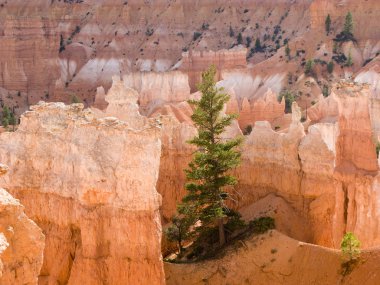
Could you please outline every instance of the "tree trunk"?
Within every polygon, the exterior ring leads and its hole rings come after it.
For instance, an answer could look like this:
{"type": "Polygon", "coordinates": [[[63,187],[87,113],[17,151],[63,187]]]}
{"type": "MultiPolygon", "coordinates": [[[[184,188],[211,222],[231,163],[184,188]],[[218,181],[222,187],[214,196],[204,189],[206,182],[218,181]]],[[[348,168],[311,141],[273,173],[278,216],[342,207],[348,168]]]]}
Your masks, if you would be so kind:
{"type": "Polygon", "coordinates": [[[219,240],[220,246],[222,246],[226,243],[224,227],[223,218],[219,218],[218,220],[219,226],[219,240]]]}
{"type": "Polygon", "coordinates": [[[181,255],[183,249],[182,246],[182,242],[180,241],[178,241],[178,247],[179,253],[177,254],[181,255]]]}

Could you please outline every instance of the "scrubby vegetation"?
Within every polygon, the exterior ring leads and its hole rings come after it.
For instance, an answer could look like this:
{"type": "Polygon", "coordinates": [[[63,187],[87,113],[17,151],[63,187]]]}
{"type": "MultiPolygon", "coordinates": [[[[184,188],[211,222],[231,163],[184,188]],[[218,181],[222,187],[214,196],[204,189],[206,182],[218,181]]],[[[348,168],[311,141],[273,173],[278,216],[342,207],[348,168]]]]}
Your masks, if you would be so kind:
{"type": "Polygon", "coordinates": [[[247,125],[243,131],[244,136],[245,135],[249,135],[252,131],[253,130],[252,125],[248,125],[248,127],[247,125]]]}
{"type": "Polygon", "coordinates": [[[283,90],[278,97],[278,102],[281,102],[282,98],[285,98],[285,113],[291,113],[292,104],[296,99],[292,92],[288,90],[283,90]]]}
{"type": "Polygon", "coordinates": [[[202,232],[194,242],[188,242],[188,244],[181,252],[177,254],[175,259],[167,259],[168,262],[185,263],[192,262],[219,257],[224,254],[226,248],[236,245],[240,241],[255,235],[263,234],[270,230],[275,229],[275,222],[273,218],[269,217],[260,217],[247,223],[241,220],[240,214],[231,210],[229,214],[231,218],[225,226],[227,235],[227,242],[222,248],[218,243],[217,235],[218,231],[218,227],[209,228],[205,231],[202,232]]]}
{"type": "Polygon", "coordinates": [[[345,21],[343,29],[336,37],[334,40],[338,42],[355,41],[356,41],[354,36],[353,33],[354,26],[353,19],[351,12],[348,12],[345,18],[345,21]]]}
{"type": "Polygon", "coordinates": [[[2,126],[6,129],[8,130],[8,128],[11,124],[13,132],[15,129],[15,125],[17,124],[17,120],[15,115],[8,106],[4,106],[2,112],[2,126]]]}
{"type": "Polygon", "coordinates": [[[328,14],[325,20],[325,28],[327,35],[330,33],[331,25],[331,19],[330,14],[328,14]]]}
{"type": "Polygon", "coordinates": [[[341,273],[344,277],[351,273],[360,260],[360,256],[361,252],[360,247],[360,242],[354,234],[350,232],[349,232],[344,235],[344,236],[341,243],[342,261],[341,269],[341,273]]]}

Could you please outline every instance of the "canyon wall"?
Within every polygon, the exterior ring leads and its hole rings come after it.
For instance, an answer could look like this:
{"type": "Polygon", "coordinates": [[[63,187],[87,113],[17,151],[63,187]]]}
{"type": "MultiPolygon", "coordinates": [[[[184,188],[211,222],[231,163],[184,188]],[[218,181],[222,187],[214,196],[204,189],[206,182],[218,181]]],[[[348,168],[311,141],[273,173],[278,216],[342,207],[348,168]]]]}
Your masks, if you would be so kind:
{"type": "MultiPolygon", "coordinates": [[[[50,284],[54,283],[67,284],[164,284],[164,277],[161,253],[161,226],[159,210],[161,203],[161,197],[156,191],[156,182],[158,177],[161,146],[157,124],[151,121],[139,125],[132,120],[129,124],[114,118],[107,117],[96,119],[96,115],[90,110],[83,110],[83,104],[66,106],[62,103],[45,103],[41,102],[22,116],[20,126],[15,133],[4,133],[0,135],[0,159],[12,167],[0,183],[24,204],[26,213],[42,228],[46,236],[46,242],[43,265],[39,277],[39,284],[50,284]]],[[[117,84],[114,88],[116,98],[129,93],[117,93],[117,84]]],[[[130,117],[139,116],[130,112],[130,117]]]]}
{"type": "MultiPolygon", "coordinates": [[[[5,285],[24,284],[38,284],[38,278],[43,261],[43,254],[45,243],[45,238],[40,228],[24,214],[24,208],[19,201],[14,198],[2,188],[0,190],[0,212],[1,216],[0,221],[0,283],[5,285]]],[[[2,176],[8,172],[8,167],[0,164],[0,175],[2,176]]]]}
{"type": "MultiPolygon", "coordinates": [[[[328,98],[322,99],[310,109],[308,114],[312,124],[306,134],[304,125],[300,122],[302,115],[300,108],[293,106],[292,122],[287,130],[280,132],[274,131],[268,122],[256,121],[253,131],[246,139],[242,147],[242,164],[235,172],[240,182],[232,192],[237,202],[232,206],[241,210],[247,220],[258,216],[257,208],[263,211],[262,201],[267,200],[267,205],[274,204],[283,215],[275,215],[282,230],[293,238],[331,247],[339,247],[341,238],[345,231],[354,231],[361,239],[364,247],[374,246],[379,243],[377,220],[368,219],[365,211],[371,211],[371,217],[378,217],[376,192],[378,168],[374,142],[375,133],[372,122],[377,120],[371,113],[370,89],[365,85],[343,82],[336,85],[328,98]],[[286,218],[287,214],[294,217],[292,224],[297,226],[292,227],[286,218]],[[370,210],[357,206],[365,202],[370,210]]],[[[186,102],[180,103],[164,103],[153,115],[156,121],[162,126],[160,137],[162,141],[161,161],[157,189],[163,198],[162,215],[165,225],[176,210],[176,203],[180,201],[185,193],[184,189],[185,177],[183,171],[191,159],[194,148],[186,143],[196,132],[190,121],[191,110],[186,102]]],[[[128,83],[118,80],[104,98],[108,105],[101,116],[114,116],[127,121],[131,103],[121,101],[111,95],[116,93],[114,86],[120,86],[120,94],[126,93],[135,102],[140,95],[135,91],[124,86],[128,83]]],[[[239,127],[235,126],[225,133],[231,137],[241,133],[239,127]]],[[[283,109],[284,103],[278,103],[273,93],[269,91],[267,95],[275,104],[283,109]]],[[[237,108],[234,102],[227,104],[227,110],[237,108]]],[[[254,123],[252,114],[248,114],[248,118],[254,123]]],[[[139,108],[134,104],[134,113],[139,108]]],[[[255,104],[267,102],[258,100],[255,104]]],[[[268,205],[264,210],[270,210],[268,205]]],[[[271,112],[265,115],[270,116],[271,112]]]]}
{"type": "Polygon", "coordinates": [[[378,233],[380,229],[377,225],[379,219],[378,200],[378,167],[373,137],[374,133],[371,126],[370,113],[369,89],[365,86],[345,83],[339,83],[334,88],[331,95],[326,101],[329,107],[323,102],[308,114],[317,119],[317,109],[325,112],[319,122],[310,126],[307,135],[303,131],[303,126],[299,121],[302,113],[293,108],[293,121],[287,133],[275,133],[267,122],[257,122],[252,132],[248,137],[243,148],[242,166],[235,172],[239,179],[238,189],[241,197],[239,207],[245,207],[266,197],[270,193],[274,193],[284,199],[298,214],[300,221],[304,221],[311,235],[306,236],[299,232],[287,233],[295,238],[326,246],[338,248],[344,232],[349,231],[355,232],[361,241],[364,248],[379,245],[378,233]],[[336,110],[335,116],[326,116],[331,114],[330,110],[336,110]]]}
{"type": "Polygon", "coordinates": [[[192,51],[186,52],[182,54],[182,61],[179,70],[181,70],[189,75],[189,82],[192,92],[196,91],[196,86],[201,80],[201,74],[204,70],[208,69],[210,65],[214,65],[217,71],[216,80],[219,81],[222,77],[222,70],[243,69],[247,67],[247,63],[246,59],[247,53],[247,49],[242,47],[237,47],[229,50],[207,51],[192,51]]]}
{"type": "MultiPolygon", "coordinates": [[[[290,39],[302,35],[307,29],[309,21],[306,15],[310,5],[309,1],[265,1],[257,0],[247,3],[240,0],[234,0],[227,6],[224,0],[195,2],[187,0],[175,1],[117,1],[113,0],[53,1],[48,0],[28,1],[15,0],[2,3],[0,11],[0,89],[0,95],[5,104],[16,108],[16,113],[21,114],[30,105],[36,103],[40,100],[70,102],[74,95],[80,97],[87,106],[93,104],[97,86],[104,86],[106,90],[111,87],[113,75],[124,75],[134,71],[149,71],[160,72],[175,69],[183,70],[190,75],[190,85],[192,89],[200,72],[211,63],[217,64],[219,70],[225,70],[246,67],[247,48],[240,51],[227,50],[236,45],[239,32],[243,35],[243,46],[248,46],[246,38],[259,38],[280,23],[285,26],[283,37],[290,39]],[[232,28],[234,36],[229,36],[232,28]]],[[[258,61],[266,59],[258,56],[258,61]]]]}

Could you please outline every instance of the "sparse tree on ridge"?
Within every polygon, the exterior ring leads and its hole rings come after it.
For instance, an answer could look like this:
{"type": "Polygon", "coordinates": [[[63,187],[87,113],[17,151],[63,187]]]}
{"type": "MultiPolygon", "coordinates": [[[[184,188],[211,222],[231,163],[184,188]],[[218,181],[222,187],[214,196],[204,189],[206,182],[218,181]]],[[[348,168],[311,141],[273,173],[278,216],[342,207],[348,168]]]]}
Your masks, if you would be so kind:
{"type": "Polygon", "coordinates": [[[343,32],[346,37],[354,35],[353,34],[353,28],[354,28],[353,24],[353,20],[351,12],[348,12],[345,18],[345,20],[343,32]]]}
{"type": "Polygon", "coordinates": [[[325,21],[325,29],[328,35],[330,33],[331,27],[331,19],[330,14],[328,14],[325,21]]]}
{"type": "Polygon", "coordinates": [[[183,215],[191,220],[195,219],[201,222],[196,231],[201,232],[213,227],[218,226],[219,232],[219,244],[223,245],[226,241],[225,235],[224,222],[230,218],[227,215],[229,209],[224,202],[230,197],[225,187],[237,184],[237,179],[227,172],[239,164],[240,160],[240,153],[236,148],[241,142],[240,138],[228,140],[223,140],[221,136],[226,127],[230,125],[232,121],[236,116],[223,114],[224,105],[228,102],[229,96],[220,88],[216,87],[216,83],[214,79],[216,74],[216,68],[213,66],[202,74],[202,81],[198,86],[198,90],[203,94],[199,101],[189,101],[195,108],[192,117],[194,124],[198,130],[198,135],[188,142],[195,145],[198,149],[189,165],[189,168],[185,170],[187,179],[189,181],[186,185],[187,194],[183,199],[183,207],[188,207],[193,210],[187,215],[183,215]]]}

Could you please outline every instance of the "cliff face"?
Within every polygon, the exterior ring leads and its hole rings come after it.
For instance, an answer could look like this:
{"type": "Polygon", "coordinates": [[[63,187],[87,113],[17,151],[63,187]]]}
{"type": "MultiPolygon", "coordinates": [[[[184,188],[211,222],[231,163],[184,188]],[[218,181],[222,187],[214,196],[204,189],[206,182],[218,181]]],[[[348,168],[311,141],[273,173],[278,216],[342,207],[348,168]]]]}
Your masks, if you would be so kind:
{"type": "MultiPolygon", "coordinates": [[[[43,261],[43,252],[45,244],[45,238],[40,228],[24,214],[24,208],[19,201],[15,199],[3,189],[0,189],[0,212],[1,216],[0,221],[0,283],[5,285],[20,284],[38,284],[38,277],[43,261]]],[[[4,175],[9,169],[5,166],[0,164],[0,175],[4,175]]]]}
{"type": "MultiPolygon", "coordinates": [[[[292,122],[286,132],[275,132],[269,122],[256,121],[253,131],[246,139],[242,148],[242,165],[235,171],[240,181],[236,189],[238,204],[232,205],[242,210],[246,218],[256,217],[259,209],[263,210],[264,199],[269,204],[274,204],[285,214],[275,216],[284,232],[297,239],[331,247],[338,247],[344,231],[353,230],[361,238],[364,248],[378,244],[377,234],[379,230],[377,223],[368,218],[365,210],[357,206],[364,203],[370,207],[372,217],[378,217],[376,197],[378,167],[373,139],[375,134],[373,124],[377,119],[371,114],[373,109],[370,98],[370,91],[367,86],[349,83],[339,83],[333,90],[331,95],[311,108],[308,114],[313,123],[306,134],[303,126],[300,122],[302,114],[300,109],[295,105],[293,109],[292,122]],[[294,215],[292,226],[283,216],[294,215]],[[280,199],[269,198],[272,193],[280,199]],[[372,234],[367,236],[369,230],[372,234]]],[[[176,209],[176,203],[181,200],[185,193],[184,189],[185,177],[183,171],[187,166],[194,150],[187,142],[196,132],[190,121],[191,110],[186,103],[165,103],[153,113],[155,120],[162,125],[161,133],[162,149],[159,176],[157,188],[163,199],[162,213],[163,223],[167,223],[176,209]]],[[[120,94],[125,93],[136,102],[141,95],[131,89],[124,87],[128,82],[117,81],[104,98],[108,105],[101,116],[115,116],[128,121],[126,114],[133,113],[129,108],[130,104],[113,97],[115,86],[121,86],[120,94]]],[[[251,113],[239,113],[242,117],[254,122],[255,116],[261,110],[257,106],[262,105],[264,110],[271,110],[272,106],[284,107],[284,102],[278,103],[273,93],[267,92],[265,100],[260,99],[255,102],[251,113]]],[[[224,134],[231,137],[241,134],[239,127],[235,125],[224,134]]],[[[231,101],[226,109],[232,112],[239,106],[231,101]]],[[[267,111],[265,115],[268,119],[274,113],[267,111]]],[[[243,101],[243,111],[248,102],[245,97],[243,101]]],[[[235,91],[225,88],[233,95],[235,91]]],[[[134,105],[135,113],[139,106],[134,105]]],[[[193,98],[200,94],[192,94],[193,98]]]]}
{"type": "Polygon", "coordinates": [[[295,209],[301,221],[306,219],[309,223],[308,229],[312,236],[307,237],[295,232],[289,234],[298,239],[306,238],[307,241],[331,247],[339,247],[342,236],[345,231],[352,231],[358,235],[364,247],[376,246],[379,241],[377,237],[379,229],[377,225],[379,214],[376,190],[378,186],[378,169],[370,117],[371,105],[368,100],[368,87],[343,83],[337,85],[327,100],[333,108],[324,108],[324,102],[318,103],[310,114],[316,118],[317,109],[326,111],[325,115],[335,110],[334,116],[322,116],[321,122],[310,126],[307,135],[303,131],[303,127],[299,122],[301,115],[293,111],[293,122],[287,132],[282,134],[274,132],[268,123],[258,122],[246,141],[243,151],[243,160],[241,168],[235,172],[239,178],[239,189],[241,196],[239,207],[245,207],[264,198],[270,193],[276,193],[295,209]]]}
{"type": "MultiPolygon", "coordinates": [[[[157,191],[162,195],[163,201],[161,211],[163,221],[163,225],[167,223],[175,212],[177,202],[181,200],[185,192],[184,188],[185,178],[184,168],[189,164],[195,148],[187,143],[196,133],[196,128],[192,126],[190,116],[193,111],[185,101],[175,105],[161,103],[162,109],[158,108],[152,115],[155,118],[153,120],[161,126],[159,136],[161,143],[161,153],[157,186],[157,191]]],[[[141,96],[136,90],[128,87],[131,83],[130,77],[122,80],[114,76],[113,86],[103,98],[107,106],[102,110],[95,108],[91,108],[97,117],[115,117],[135,126],[139,124],[142,128],[141,121],[145,125],[149,119],[139,114],[137,102],[141,96]]],[[[144,84],[139,86],[142,92],[151,86],[151,88],[158,88],[158,84],[146,80],[144,84]]],[[[169,89],[164,89],[160,92],[166,92],[167,96],[173,95],[169,89]]],[[[172,96],[170,100],[176,100],[175,96],[172,96]]],[[[167,80],[162,81],[167,83],[167,80]]]]}
{"type": "Polygon", "coordinates": [[[95,115],[90,110],[84,110],[81,104],[66,106],[61,103],[40,103],[23,115],[19,129],[13,133],[3,133],[0,137],[0,158],[13,168],[1,183],[25,205],[26,212],[43,230],[46,235],[46,245],[44,253],[44,261],[39,278],[40,284],[60,283],[75,284],[164,284],[164,276],[160,249],[161,229],[159,210],[161,199],[155,187],[158,176],[161,147],[157,126],[151,122],[141,126],[125,123],[114,118],[95,119],[95,115]]]}
{"type": "MultiPolygon", "coordinates": [[[[264,1],[260,0],[249,1],[233,0],[228,5],[222,0],[196,2],[187,0],[175,1],[118,1],[112,0],[54,1],[42,0],[30,2],[16,0],[2,4],[0,11],[0,96],[6,105],[15,107],[18,115],[40,100],[70,102],[73,93],[89,105],[93,104],[97,86],[104,86],[107,91],[112,83],[112,76],[128,74],[135,71],[148,71],[159,72],[178,69],[189,75],[189,84],[193,92],[201,71],[213,63],[218,67],[219,75],[226,71],[248,69],[255,75],[255,80],[272,78],[270,86],[273,91],[273,81],[282,89],[286,84],[286,76],[290,74],[297,76],[303,73],[302,59],[314,58],[327,62],[334,53],[331,38],[340,31],[347,11],[354,12],[354,34],[358,41],[357,45],[345,44],[344,51],[346,55],[351,51],[355,63],[354,70],[359,71],[365,62],[376,57],[379,50],[377,44],[380,37],[375,20],[378,16],[377,2],[373,0],[362,3],[352,0],[347,1],[303,0],[264,1]],[[332,18],[332,35],[329,39],[323,34],[324,22],[328,13],[332,18]],[[285,47],[287,41],[291,49],[291,61],[285,62],[285,47]],[[255,39],[260,39],[264,50],[256,49],[255,39]],[[239,33],[243,36],[241,42],[237,40],[239,33]]],[[[351,73],[351,69],[335,69],[334,75],[343,77],[351,73]]],[[[262,88],[264,94],[268,88],[262,88]]]]}

